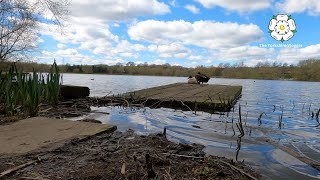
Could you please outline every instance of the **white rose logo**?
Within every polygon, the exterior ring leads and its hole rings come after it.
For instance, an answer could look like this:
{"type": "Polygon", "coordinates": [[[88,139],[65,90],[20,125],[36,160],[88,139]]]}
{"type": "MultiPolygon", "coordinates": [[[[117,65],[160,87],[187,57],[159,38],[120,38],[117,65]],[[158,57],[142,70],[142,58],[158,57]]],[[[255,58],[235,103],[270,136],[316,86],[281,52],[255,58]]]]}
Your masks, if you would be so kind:
{"type": "Polygon", "coordinates": [[[296,29],[295,21],[292,19],[290,15],[276,15],[278,16],[273,16],[273,17],[270,21],[269,28],[269,32],[273,38],[277,40],[282,42],[287,41],[295,35],[293,34],[297,32],[296,29]]]}

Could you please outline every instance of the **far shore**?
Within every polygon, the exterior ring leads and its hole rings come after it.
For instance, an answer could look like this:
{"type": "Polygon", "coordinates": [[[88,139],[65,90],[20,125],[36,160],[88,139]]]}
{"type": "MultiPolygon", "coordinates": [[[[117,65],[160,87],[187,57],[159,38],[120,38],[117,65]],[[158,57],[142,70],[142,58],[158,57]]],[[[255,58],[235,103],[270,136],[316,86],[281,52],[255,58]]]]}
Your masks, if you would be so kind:
{"type": "MultiPolygon", "coordinates": [[[[274,80],[303,81],[320,82],[320,73],[318,73],[320,68],[320,60],[314,60],[305,60],[299,61],[296,65],[276,62],[269,62],[259,63],[255,66],[249,67],[241,63],[231,64],[225,63],[218,66],[202,66],[192,67],[175,66],[168,64],[158,65],[152,64],[150,65],[146,63],[142,64],[136,64],[131,61],[126,64],[106,65],[108,64],[92,65],[81,65],[59,64],[60,73],[94,74],[117,75],[147,76],[158,76],[181,77],[193,76],[199,72],[205,74],[210,77],[215,78],[249,79],[260,80],[274,80]]],[[[30,72],[34,69],[38,72],[49,72],[51,65],[47,64],[42,64],[31,62],[17,62],[16,64],[18,68],[22,69],[26,72],[30,72]]],[[[0,69],[3,72],[7,71],[12,62],[2,62],[0,69]]]]}

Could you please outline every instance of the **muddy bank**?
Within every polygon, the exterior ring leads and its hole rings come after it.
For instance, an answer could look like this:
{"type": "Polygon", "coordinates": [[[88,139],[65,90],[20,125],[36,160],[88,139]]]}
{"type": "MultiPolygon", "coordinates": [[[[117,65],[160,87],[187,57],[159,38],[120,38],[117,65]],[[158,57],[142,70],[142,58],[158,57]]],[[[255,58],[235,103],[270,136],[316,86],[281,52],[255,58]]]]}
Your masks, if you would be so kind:
{"type": "MultiPolygon", "coordinates": [[[[44,117],[55,118],[59,119],[64,118],[76,117],[84,115],[90,112],[90,106],[102,106],[109,105],[105,102],[100,102],[100,98],[92,98],[89,97],[85,98],[73,99],[67,100],[63,100],[59,101],[58,105],[54,106],[50,104],[45,104],[47,103],[40,104],[38,116],[44,117]]],[[[5,125],[24,119],[29,118],[28,116],[22,113],[17,113],[17,114],[13,116],[9,116],[2,114],[0,114],[0,125],[5,125]]]]}
{"type": "Polygon", "coordinates": [[[143,136],[136,135],[131,129],[123,133],[117,131],[112,133],[105,133],[89,137],[81,140],[75,139],[65,144],[64,146],[54,150],[29,153],[28,154],[11,157],[0,156],[0,172],[10,169],[25,163],[32,162],[32,164],[17,171],[3,177],[7,179],[29,178],[58,179],[148,179],[152,178],[163,179],[244,179],[261,178],[258,174],[241,162],[236,162],[222,157],[208,156],[207,158],[202,150],[203,146],[192,144],[194,145],[179,144],[167,141],[164,135],[160,134],[157,135],[143,136]]]}

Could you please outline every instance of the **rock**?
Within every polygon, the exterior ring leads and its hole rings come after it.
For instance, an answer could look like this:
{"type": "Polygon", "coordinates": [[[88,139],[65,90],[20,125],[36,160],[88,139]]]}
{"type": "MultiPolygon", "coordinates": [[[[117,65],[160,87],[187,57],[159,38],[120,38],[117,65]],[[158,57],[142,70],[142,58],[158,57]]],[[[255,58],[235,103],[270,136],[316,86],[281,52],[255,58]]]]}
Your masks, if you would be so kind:
{"type": "Polygon", "coordinates": [[[80,86],[63,85],[61,85],[60,90],[60,95],[65,99],[75,99],[87,97],[90,95],[90,89],[88,87],[80,86]]]}
{"type": "Polygon", "coordinates": [[[192,125],[192,127],[196,128],[201,129],[201,127],[197,125],[192,125]]]}
{"type": "Polygon", "coordinates": [[[102,124],[102,122],[98,120],[92,119],[82,119],[84,120],[79,120],[77,121],[86,122],[97,123],[102,124]]]}

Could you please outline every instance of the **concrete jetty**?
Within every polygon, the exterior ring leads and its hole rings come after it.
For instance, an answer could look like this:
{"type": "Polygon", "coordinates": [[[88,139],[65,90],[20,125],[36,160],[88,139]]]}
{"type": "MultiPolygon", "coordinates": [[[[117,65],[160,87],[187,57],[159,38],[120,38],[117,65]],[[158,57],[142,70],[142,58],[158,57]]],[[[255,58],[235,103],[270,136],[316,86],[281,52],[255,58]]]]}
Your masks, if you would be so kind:
{"type": "Polygon", "coordinates": [[[212,113],[218,111],[229,111],[233,106],[241,95],[242,91],[242,86],[215,85],[213,84],[194,84],[180,83],[172,84],[161,86],[130,92],[121,95],[121,96],[131,101],[138,101],[143,104],[152,108],[163,107],[175,108],[179,109],[197,111],[204,111],[212,113]]]}

